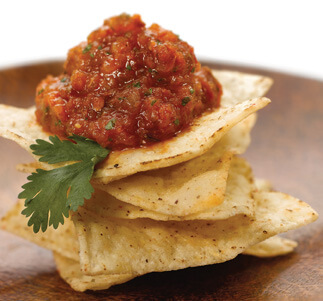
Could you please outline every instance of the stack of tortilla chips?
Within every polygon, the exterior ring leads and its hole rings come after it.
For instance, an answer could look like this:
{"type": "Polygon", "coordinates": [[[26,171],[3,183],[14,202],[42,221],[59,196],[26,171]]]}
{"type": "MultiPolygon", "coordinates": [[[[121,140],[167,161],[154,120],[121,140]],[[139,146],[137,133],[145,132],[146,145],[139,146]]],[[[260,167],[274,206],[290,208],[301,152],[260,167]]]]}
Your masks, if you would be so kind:
{"type": "MultiPolygon", "coordinates": [[[[107,161],[99,166],[91,179],[96,191],[88,201],[56,230],[50,228],[44,233],[35,234],[27,225],[27,219],[20,214],[25,204],[22,200],[1,220],[1,227],[53,251],[60,276],[77,291],[105,289],[149,272],[167,271],[224,262],[233,258],[241,253],[264,257],[285,254],[296,248],[296,242],[274,236],[280,233],[310,223],[318,217],[314,210],[305,203],[286,194],[272,191],[267,181],[254,180],[250,165],[238,155],[243,154],[250,142],[250,132],[255,122],[255,112],[268,104],[270,99],[262,97],[272,84],[271,78],[226,71],[213,71],[223,87],[224,93],[220,108],[197,119],[189,130],[170,140],[156,144],[151,147],[111,153],[107,161]]],[[[30,152],[29,146],[37,139],[49,139],[35,120],[34,108],[22,109],[0,105],[0,135],[15,141],[30,152]]],[[[37,168],[49,169],[54,167],[41,163],[35,162],[18,166],[19,170],[29,172],[37,168]]]]}

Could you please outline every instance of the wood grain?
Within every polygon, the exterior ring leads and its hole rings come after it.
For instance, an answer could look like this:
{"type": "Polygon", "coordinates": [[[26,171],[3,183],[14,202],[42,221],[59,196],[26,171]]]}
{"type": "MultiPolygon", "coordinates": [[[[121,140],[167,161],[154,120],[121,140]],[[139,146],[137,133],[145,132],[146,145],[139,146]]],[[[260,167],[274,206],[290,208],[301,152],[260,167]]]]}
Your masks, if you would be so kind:
{"type": "MultiPolygon", "coordinates": [[[[287,237],[298,240],[299,246],[294,254],[270,259],[259,259],[248,256],[239,256],[235,259],[226,263],[203,267],[187,269],[175,272],[151,273],[105,291],[80,293],[74,292],[58,275],[50,252],[3,231],[0,232],[0,300],[323,300],[322,273],[323,227],[322,218],[313,224],[287,234],[287,237]]],[[[260,112],[258,121],[252,134],[253,142],[245,156],[251,162],[256,176],[269,179],[277,190],[289,193],[307,202],[322,214],[323,158],[323,82],[275,72],[206,62],[211,67],[245,71],[267,75],[273,78],[275,83],[268,96],[272,99],[273,103],[260,112]]],[[[56,74],[61,70],[62,62],[51,62],[31,65],[0,71],[0,102],[28,108],[33,102],[35,87],[39,80],[49,73],[56,74]]],[[[15,171],[15,164],[30,161],[31,157],[12,142],[0,138],[0,156],[1,160],[0,173],[0,217],[14,204],[21,185],[26,181],[26,176],[15,171]]]]}

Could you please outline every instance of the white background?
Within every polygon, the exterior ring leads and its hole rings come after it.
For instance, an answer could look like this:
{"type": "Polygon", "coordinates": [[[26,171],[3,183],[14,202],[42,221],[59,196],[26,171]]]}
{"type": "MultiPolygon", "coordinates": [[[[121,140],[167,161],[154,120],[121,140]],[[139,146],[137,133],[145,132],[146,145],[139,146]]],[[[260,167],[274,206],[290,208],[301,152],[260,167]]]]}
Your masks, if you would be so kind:
{"type": "Polygon", "coordinates": [[[264,1],[246,0],[237,1],[229,0],[215,1],[137,0],[128,1],[116,0],[110,1],[106,0],[52,1],[27,1],[9,0],[1,1],[0,8],[0,68],[40,60],[62,58],[66,56],[67,50],[85,39],[90,32],[100,26],[105,18],[124,12],[141,14],[144,21],[148,25],[154,22],[159,24],[163,27],[172,30],[194,47],[196,54],[200,58],[262,67],[315,78],[323,80],[323,8],[320,0],[295,1],[279,0],[264,1]]]}

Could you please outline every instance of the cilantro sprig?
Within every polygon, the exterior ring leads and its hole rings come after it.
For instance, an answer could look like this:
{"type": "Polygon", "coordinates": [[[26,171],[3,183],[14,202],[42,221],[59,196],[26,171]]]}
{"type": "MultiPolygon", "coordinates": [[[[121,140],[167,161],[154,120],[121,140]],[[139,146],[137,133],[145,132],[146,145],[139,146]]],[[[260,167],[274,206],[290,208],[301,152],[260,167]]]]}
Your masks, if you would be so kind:
{"type": "Polygon", "coordinates": [[[36,234],[41,228],[44,233],[48,226],[52,226],[56,229],[60,224],[64,224],[64,217],[69,217],[69,210],[75,211],[84,204],[84,199],[89,199],[94,190],[90,182],[90,180],[93,174],[95,165],[107,157],[109,150],[102,147],[94,141],[77,135],[74,135],[68,138],[72,140],[61,140],[56,136],[49,136],[49,142],[39,139],[30,147],[35,155],[40,156],[39,161],[51,164],[62,163],[69,163],[66,165],[50,170],[46,170],[38,169],[27,178],[30,181],[22,186],[23,190],[18,197],[25,200],[25,208],[21,213],[27,217],[29,217],[28,226],[33,226],[33,230],[36,234]]]}

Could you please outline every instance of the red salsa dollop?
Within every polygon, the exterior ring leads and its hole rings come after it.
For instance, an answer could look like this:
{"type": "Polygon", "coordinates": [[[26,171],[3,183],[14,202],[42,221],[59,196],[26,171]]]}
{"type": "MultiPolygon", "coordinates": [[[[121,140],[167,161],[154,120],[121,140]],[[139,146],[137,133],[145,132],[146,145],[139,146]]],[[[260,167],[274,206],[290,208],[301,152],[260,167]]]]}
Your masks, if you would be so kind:
{"type": "Polygon", "coordinates": [[[62,137],[66,137],[75,134],[95,140],[102,146],[115,150],[142,146],[171,138],[188,127],[194,118],[206,111],[219,106],[222,92],[221,87],[208,68],[202,67],[194,55],[193,48],[173,33],[154,24],[146,28],[139,15],[130,16],[123,14],[106,20],[103,26],[91,33],[86,41],[70,50],[64,66],[64,73],[57,77],[49,76],[38,85],[36,93],[36,118],[45,130],[62,137]]]}

